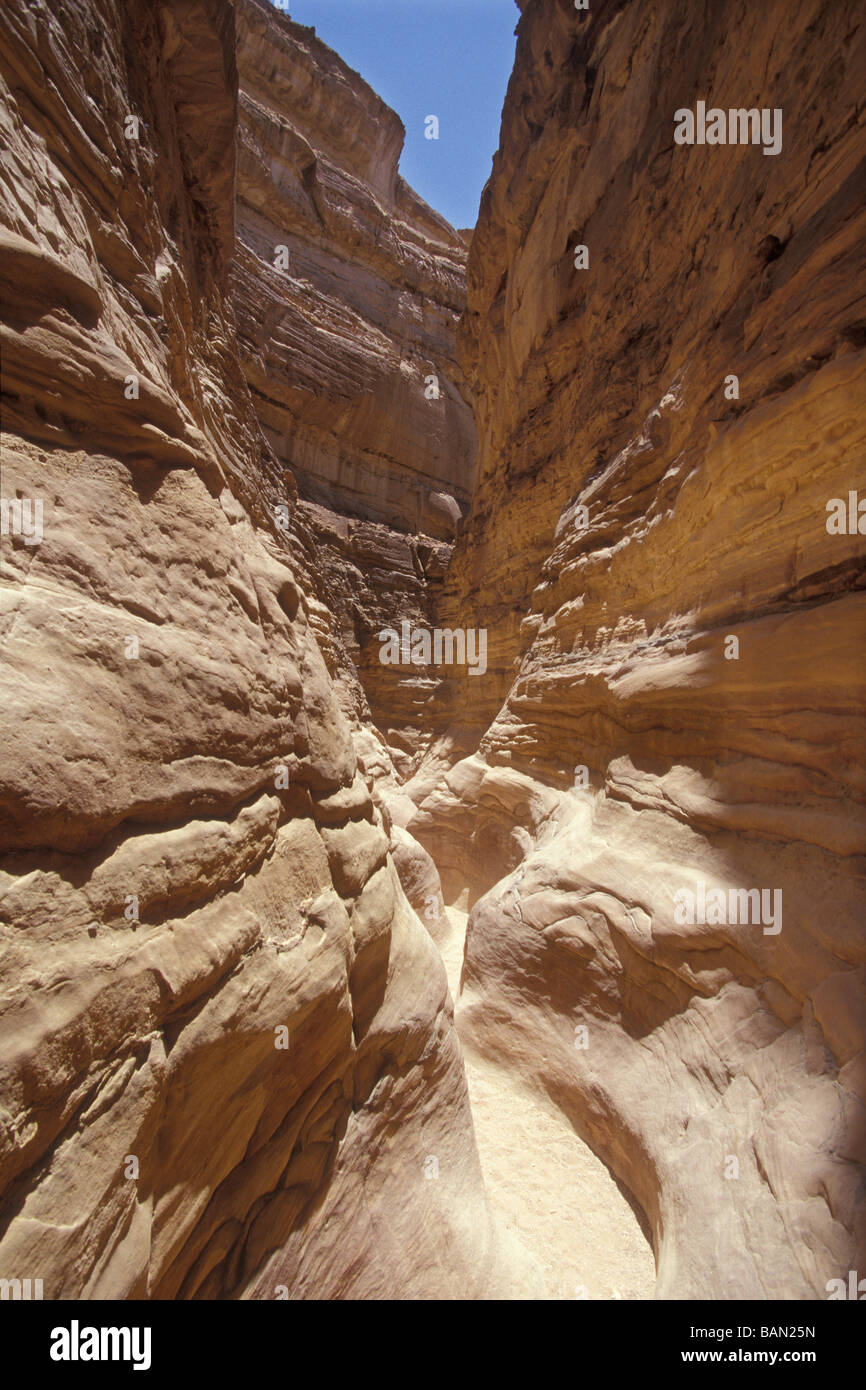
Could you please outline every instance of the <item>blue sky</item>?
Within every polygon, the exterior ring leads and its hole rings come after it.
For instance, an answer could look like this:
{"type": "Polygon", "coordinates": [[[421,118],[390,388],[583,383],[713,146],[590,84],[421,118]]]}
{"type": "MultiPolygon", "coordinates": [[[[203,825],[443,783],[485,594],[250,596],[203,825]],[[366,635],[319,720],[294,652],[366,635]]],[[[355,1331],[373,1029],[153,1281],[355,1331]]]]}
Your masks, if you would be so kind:
{"type": "Polygon", "coordinates": [[[514,30],[520,14],[513,0],[287,0],[291,19],[309,26],[375,89],[402,118],[407,134],[399,171],[424,199],[456,227],[473,227],[476,221],[481,191],[490,173],[492,157],[498,147],[501,111],[515,50],[514,30]],[[425,139],[425,117],[435,114],[439,120],[439,140],[425,139]]]}

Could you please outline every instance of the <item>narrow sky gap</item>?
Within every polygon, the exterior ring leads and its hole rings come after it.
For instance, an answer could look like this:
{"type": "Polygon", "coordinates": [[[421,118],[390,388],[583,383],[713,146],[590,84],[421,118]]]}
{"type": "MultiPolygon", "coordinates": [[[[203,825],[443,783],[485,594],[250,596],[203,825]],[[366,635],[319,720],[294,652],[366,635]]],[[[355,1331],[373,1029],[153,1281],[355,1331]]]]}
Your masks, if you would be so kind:
{"type": "Polygon", "coordinates": [[[475,226],[481,192],[490,173],[492,157],[498,147],[501,112],[515,51],[515,29],[520,13],[512,0],[351,0],[288,0],[288,14],[297,23],[314,26],[319,37],[339,54],[400,115],[406,128],[406,138],[399,172],[426,201],[455,227],[468,228],[475,226]],[[439,140],[425,138],[425,119],[432,114],[439,118],[439,140]]]}

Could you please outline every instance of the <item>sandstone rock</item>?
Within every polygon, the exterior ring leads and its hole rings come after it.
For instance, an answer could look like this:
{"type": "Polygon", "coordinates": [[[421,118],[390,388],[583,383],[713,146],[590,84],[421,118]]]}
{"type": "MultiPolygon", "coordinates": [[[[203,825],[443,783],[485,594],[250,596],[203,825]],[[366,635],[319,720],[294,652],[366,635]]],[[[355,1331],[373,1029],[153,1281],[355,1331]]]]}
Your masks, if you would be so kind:
{"type": "Polygon", "coordinates": [[[465,241],[406,185],[396,172],[404,133],[400,118],[309,29],[275,14],[266,0],[242,0],[237,9],[240,86],[238,185],[238,248],[231,276],[244,369],[263,430],[280,462],[296,480],[300,499],[292,518],[300,540],[309,539],[307,581],[337,620],[328,646],[344,709],[356,728],[375,721],[401,774],[411,772],[437,724],[436,694],[442,679],[441,669],[383,666],[377,632],[407,621],[429,627],[459,521],[468,506],[474,471],[475,430],[455,358],[454,330],[465,300],[465,241]]]}
{"type": "MultiPolygon", "coordinates": [[[[323,563],[311,523],[290,538],[276,508],[298,502],[294,481],[263,436],[245,380],[229,289],[238,124],[235,6],[223,0],[103,8],[84,0],[58,7],[11,0],[1,15],[4,496],[44,503],[40,543],[13,527],[2,539],[2,706],[0,800],[0,1275],[40,1274],[46,1298],[274,1298],[269,1261],[298,1293],[441,1296],[522,1291],[524,1278],[506,1265],[483,1190],[444,972],[387,859],[388,839],[358,764],[332,669],[343,660],[342,614],[329,611],[309,577],[323,563]],[[436,1155],[442,1181],[425,1181],[426,1154],[436,1155]],[[406,1258],[390,1262],[388,1240],[404,1240],[406,1258]]],[[[389,447],[406,453],[425,407],[418,402],[404,438],[396,413],[430,354],[446,379],[450,329],[460,302],[463,255],[450,231],[396,180],[398,122],[342,64],[263,5],[244,5],[278,81],[304,90],[325,146],[297,203],[292,248],[310,228],[312,194],[333,224],[328,249],[282,300],[246,304],[241,342],[251,376],[249,322],[274,330],[274,372],[288,337],[306,320],[342,335],[326,415],[342,392],[356,418],[351,492],[377,469],[380,519],[344,536],[369,575],[379,554],[385,582],[400,566],[420,594],[412,527],[425,519],[424,563],[440,574],[454,438],[466,471],[471,430],[452,378],[438,407],[441,426],[417,472],[433,500],[403,509],[405,468],[370,450],[374,433],[392,419],[389,447]],[[344,169],[367,220],[366,247],[349,242],[339,188],[344,169]],[[407,285],[399,346],[388,330],[398,260],[407,285]],[[355,267],[355,307],[332,280],[338,245],[355,267]],[[375,228],[390,229],[376,263],[375,228]],[[376,408],[362,398],[378,373],[376,408]],[[363,129],[344,119],[350,97],[363,129]]],[[[306,409],[308,441],[323,431],[312,398],[298,379],[262,422],[271,438],[306,409]]],[[[253,132],[284,139],[245,90],[239,183],[249,190],[253,132]]],[[[287,189],[299,140],[287,126],[277,182],[287,189]]],[[[325,462],[298,439],[305,480],[329,477],[325,462]]],[[[242,277],[256,256],[242,241],[237,262],[242,277]]]]}
{"type": "MultiPolygon", "coordinates": [[[[471,238],[446,225],[399,177],[400,119],[314,34],[259,0],[199,0],[120,7],[9,0],[0,18],[0,289],[3,295],[3,499],[42,503],[39,537],[13,524],[0,549],[0,1276],[39,1271],[48,1298],[472,1298],[569,1296],[571,1240],[536,1262],[490,1211],[468,1098],[484,1103],[485,1168],[501,1202],[521,1145],[556,1143],[549,1183],[580,1181],[580,1204],[616,1184],[627,1199],[608,1228],[630,1237],[627,1296],[649,1296],[648,1233],[661,1298],[822,1298],[864,1248],[863,537],[827,524],[861,484],[863,355],[860,75],[865,43],[853,3],[709,4],[521,0],[517,57],[492,176],[471,238]],[[377,633],[401,622],[487,630],[486,674],[381,663],[377,633]],[[783,149],[675,143],[673,113],[700,100],[783,111],[783,149]]],[[[545,1203],[536,1173],[520,1213],[545,1203]]],[[[540,1239],[566,1206],[551,1200],[540,1239]]]]}
{"type": "Polygon", "coordinates": [[[418,915],[428,926],[439,918],[444,904],[440,875],[432,858],[418,841],[399,825],[393,825],[390,836],[390,846],[393,863],[408,901],[418,915]]]}
{"type": "Polygon", "coordinates": [[[471,890],[461,1031],[472,1047],[550,1095],[630,1192],[652,1227],[661,1298],[825,1298],[828,1280],[855,1268],[864,1237],[863,1142],[862,854],[864,849],[862,536],[829,533],[827,503],[855,489],[863,441],[862,243],[857,186],[863,132],[854,119],[864,38],[851,5],[726,6],[724,26],[711,6],[595,4],[581,15],[563,0],[525,0],[498,152],[471,247],[460,353],[480,424],[478,490],[455,550],[440,616],[489,630],[489,675],[452,690],[452,767],[420,790],[407,829],[432,852],[448,894],[471,890]],[[700,98],[718,106],[782,108],[783,152],[767,159],[758,147],[675,145],[673,113],[700,98]],[[678,893],[777,889],[785,903],[780,931],[754,920],[678,921],[678,893]],[[589,247],[588,269],[575,269],[575,245],[589,247]],[[739,398],[725,397],[727,375],[739,377],[739,398]]]}

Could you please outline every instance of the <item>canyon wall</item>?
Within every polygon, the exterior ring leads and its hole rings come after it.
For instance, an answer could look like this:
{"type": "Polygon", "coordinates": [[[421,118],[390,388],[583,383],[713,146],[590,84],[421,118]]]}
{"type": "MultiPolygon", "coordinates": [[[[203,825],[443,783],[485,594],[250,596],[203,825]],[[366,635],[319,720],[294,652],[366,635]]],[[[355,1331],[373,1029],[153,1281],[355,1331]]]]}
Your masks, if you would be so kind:
{"type": "Polygon", "coordinates": [[[299,554],[310,558],[309,580],[333,622],[321,624],[319,639],[362,749],[373,770],[412,771],[448,706],[442,668],[384,665],[376,633],[405,621],[429,627],[460,519],[467,508],[473,477],[476,433],[455,358],[455,328],[465,302],[466,245],[462,237],[420,199],[397,173],[404,132],[400,118],[312,31],[275,12],[267,0],[240,0],[238,19],[239,107],[238,242],[231,280],[243,363],[259,422],[281,465],[290,469],[299,490],[292,517],[299,554]],[[385,747],[376,748],[371,725],[380,730],[385,747]]]}
{"type": "MultiPolygon", "coordinates": [[[[449,386],[418,475],[417,514],[370,438],[390,415],[395,458],[419,423],[398,417],[399,360],[439,362],[460,282],[455,237],[393,177],[400,130],[363,92],[355,105],[367,123],[352,131],[339,100],[352,85],[334,59],[334,87],[318,88],[317,128],[343,134],[355,184],[299,154],[304,132],[280,128],[243,92],[240,183],[250,224],[238,254],[234,303],[267,280],[248,242],[269,237],[267,198],[256,199],[254,139],[280,141],[302,170],[296,216],[351,221],[336,205],[369,182],[369,226],[379,197],[406,227],[376,259],[349,246],[371,323],[389,316],[388,256],[414,257],[400,347],[340,298],[333,252],[303,251],[297,225],[285,235],[308,278],[293,281],[291,324],[268,296],[248,304],[242,357],[230,295],[238,121],[235,9],[227,0],[124,4],[101,0],[55,5],[12,0],[2,10],[3,495],[0,781],[0,1276],[43,1279],[45,1298],[470,1297],[513,1292],[483,1192],[443,963],[403,894],[318,638],[339,624],[305,582],[318,557],[312,521],[300,555],[277,510],[298,493],[278,438],[294,409],[300,442],[291,459],[312,492],[332,482],[317,442],[330,428],[299,381],[279,381],[267,406],[267,331],[251,342],[251,319],[289,340],[308,311],[335,349],[314,370],[333,374],[328,405],[348,421],[369,411],[369,436],[347,423],[346,461],[331,453],[346,498],[371,488],[377,526],[407,537],[422,515],[432,548],[450,532],[438,524],[433,485],[456,500],[445,420],[463,409],[449,386]],[[375,404],[360,401],[376,376],[375,404]]],[[[308,51],[295,44],[292,84],[318,84],[308,51]]],[[[255,59],[281,72],[288,32],[274,14],[275,52],[255,59]]],[[[247,6],[244,24],[267,28],[261,7],[247,6]]],[[[376,545],[345,523],[359,553],[376,545]]]]}
{"type": "Polygon", "coordinates": [[[864,132],[859,90],[866,54],[866,27],[854,3],[635,3],[595,0],[587,14],[565,0],[524,0],[500,143],[472,245],[459,359],[473,391],[479,434],[478,490],[451,565],[441,613],[454,623],[489,629],[489,672],[462,684],[436,758],[406,789],[419,805],[407,828],[434,854],[448,894],[471,890],[461,1025],[474,1046],[548,1091],[621,1181],[653,1232],[660,1297],[815,1299],[864,1261],[864,1014],[863,535],[836,529],[826,504],[864,487],[864,132]],[[781,110],[783,146],[675,144],[674,113],[708,107],[781,110]]]}
{"type": "Polygon", "coordinates": [[[459,1027],[472,1051],[552,1101],[611,1170],[653,1240],[661,1298],[826,1298],[827,1280],[864,1266],[864,1043],[863,539],[856,527],[864,443],[863,140],[858,81],[866,36],[854,4],[593,0],[524,0],[499,149],[471,244],[465,305],[466,236],[450,228],[399,179],[400,120],[316,35],[257,0],[9,1],[0,18],[0,285],[3,301],[3,531],[0,559],[0,1278],[42,1278],[47,1298],[514,1297],[540,1293],[537,1270],[492,1218],[484,1195],[446,974],[419,912],[440,893],[470,901],[459,1027]],[[403,620],[488,631],[487,670],[382,665],[376,633],[403,620]],[[698,104],[782,112],[783,147],[676,144],[673,113],[698,104]]]}

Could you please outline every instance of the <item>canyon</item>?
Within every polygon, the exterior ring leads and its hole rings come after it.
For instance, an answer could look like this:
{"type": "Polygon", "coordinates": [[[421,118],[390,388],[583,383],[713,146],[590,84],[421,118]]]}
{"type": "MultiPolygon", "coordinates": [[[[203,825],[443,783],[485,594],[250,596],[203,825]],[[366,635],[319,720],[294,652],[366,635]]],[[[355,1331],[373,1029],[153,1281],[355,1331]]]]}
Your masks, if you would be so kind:
{"type": "Polygon", "coordinates": [[[854,4],[593,0],[522,0],[498,150],[472,234],[451,228],[399,175],[402,121],[316,34],[261,0],[8,1],[0,17],[0,288],[3,305],[3,533],[0,554],[0,1277],[41,1280],[49,1299],[824,1299],[866,1253],[866,1008],[863,539],[855,523],[866,439],[862,74],[866,28],[854,4]],[[674,114],[702,106],[784,112],[784,146],[679,144],[674,114]],[[427,635],[407,660],[382,660],[382,642],[407,631],[427,635]],[[832,500],[854,497],[854,526],[830,528],[832,500]],[[474,663],[453,662],[458,635],[473,639],[474,663]]]}

